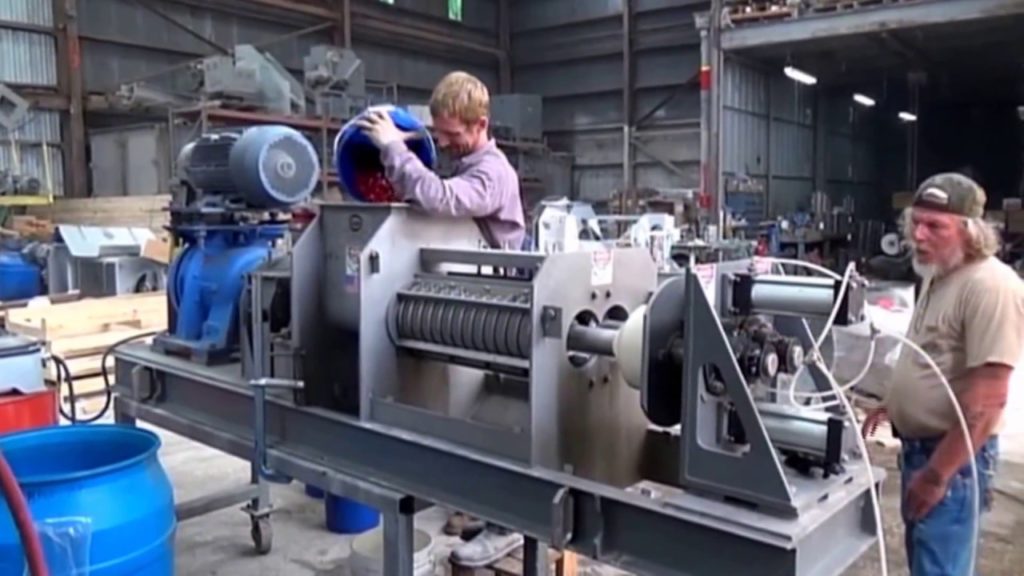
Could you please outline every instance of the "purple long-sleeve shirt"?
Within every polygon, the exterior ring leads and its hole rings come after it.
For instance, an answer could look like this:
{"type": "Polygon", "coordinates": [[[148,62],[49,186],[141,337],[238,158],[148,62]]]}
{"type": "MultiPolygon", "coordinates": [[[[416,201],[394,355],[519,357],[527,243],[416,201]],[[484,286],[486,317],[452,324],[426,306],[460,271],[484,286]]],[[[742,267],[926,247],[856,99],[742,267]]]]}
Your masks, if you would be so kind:
{"type": "Polygon", "coordinates": [[[521,250],[525,234],[524,214],[517,173],[492,139],[485,147],[458,160],[455,167],[455,176],[443,179],[424,165],[415,154],[408,150],[404,142],[393,142],[382,148],[381,157],[386,176],[399,196],[406,201],[419,205],[425,212],[452,217],[472,217],[479,222],[492,248],[521,250]]]}

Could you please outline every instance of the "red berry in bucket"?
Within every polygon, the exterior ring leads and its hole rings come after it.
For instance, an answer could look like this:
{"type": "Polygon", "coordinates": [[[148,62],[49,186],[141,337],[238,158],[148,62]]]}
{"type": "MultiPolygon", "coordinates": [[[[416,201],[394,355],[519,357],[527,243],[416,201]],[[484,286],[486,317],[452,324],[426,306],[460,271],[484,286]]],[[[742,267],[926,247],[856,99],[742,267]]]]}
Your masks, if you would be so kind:
{"type": "Polygon", "coordinates": [[[356,185],[360,195],[366,202],[373,203],[389,203],[399,201],[391,184],[385,176],[383,172],[379,170],[364,170],[356,173],[356,185]]]}

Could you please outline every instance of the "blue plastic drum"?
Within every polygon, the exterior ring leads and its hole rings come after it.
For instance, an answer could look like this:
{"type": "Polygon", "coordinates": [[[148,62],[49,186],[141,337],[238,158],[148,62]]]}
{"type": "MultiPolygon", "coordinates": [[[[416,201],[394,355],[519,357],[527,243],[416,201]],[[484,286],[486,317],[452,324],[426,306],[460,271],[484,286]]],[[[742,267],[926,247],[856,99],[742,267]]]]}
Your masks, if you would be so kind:
{"type": "MultiPolygon", "coordinates": [[[[0,436],[0,446],[26,496],[35,523],[40,529],[40,537],[51,574],[88,574],[92,576],[174,576],[174,541],[176,526],[172,486],[157,457],[161,439],[151,432],[131,427],[111,425],[50,427],[0,436]]],[[[0,574],[21,575],[26,573],[20,539],[5,500],[0,499],[0,574]]]]}
{"type": "Polygon", "coordinates": [[[39,295],[42,290],[42,275],[39,267],[25,259],[21,253],[8,251],[2,251],[0,255],[0,301],[5,301],[29,299],[39,295]]]}
{"type": "Polygon", "coordinates": [[[379,512],[373,508],[351,499],[333,495],[328,493],[325,500],[325,508],[326,524],[329,531],[339,534],[358,534],[374,528],[379,524],[380,518],[379,512]]]}
{"type": "Polygon", "coordinates": [[[338,173],[340,184],[349,196],[360,201],[368,201],[360,193],[356,184],[356,174],[359,170],[383,169],[379,157],[380,151],[355,123],[362,115],[374,110],[386,110],[398,128],[403,131],[421,133],[423,137],[408,141],[407,146],[427,167],[433,169],[437,160],[436,146],[425,125],[405,110],[391,105],[372,107],[347,123],[342,128],[335,140],[334,151],[335,167],[338,173]]]}

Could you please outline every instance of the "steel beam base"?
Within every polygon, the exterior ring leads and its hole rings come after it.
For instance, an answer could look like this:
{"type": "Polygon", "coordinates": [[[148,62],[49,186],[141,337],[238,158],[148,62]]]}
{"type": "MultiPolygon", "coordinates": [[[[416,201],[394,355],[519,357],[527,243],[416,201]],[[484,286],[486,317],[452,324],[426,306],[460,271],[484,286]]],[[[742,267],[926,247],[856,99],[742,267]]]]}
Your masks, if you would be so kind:
{"type": "MultiPolygon", "coordinates": [[[[267,465],[280,473],[377,508],[384,516],[386,576],[411,575],[413,519],[417,499],[459,510],[523,533],[530,547],[568,549],[604,563],[640,574],[688,576],[757,573],[767,575],[832,575],[842,573],[876,541],[866,472],[852,474],[850,483],[808,514],[796,518],[770,515],[736,504],[705,499],[669,486],[648,482],[624,490],[559,472],[523,466],[450,443],[395,428],[372,424],[328,410],[296,406],[289,395],[267,395],[267,465]]],[[[114,407],[120,420],[144,420],[201,443],[247,460],[253,455],[252,392],[243,382],[239,365],[207,367],[164,356],[143,345],[126,345],[116,352],[117,393],[114,407]]],[[[527,562],[528,569],[545,563],[527,562]]],[[[879,469],[876,481],[885,476],[879,469]]]]}

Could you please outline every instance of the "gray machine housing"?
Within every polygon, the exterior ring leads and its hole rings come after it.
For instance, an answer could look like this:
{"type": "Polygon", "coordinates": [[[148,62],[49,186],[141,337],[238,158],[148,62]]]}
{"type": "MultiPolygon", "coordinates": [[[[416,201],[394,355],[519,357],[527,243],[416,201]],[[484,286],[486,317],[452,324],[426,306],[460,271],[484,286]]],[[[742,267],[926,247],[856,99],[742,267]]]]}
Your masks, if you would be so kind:
{"type": "Polygon", "coordinates": [[[353,50],[329,45],[315,45],[303,59],[304,77],[304,84],[313,94],[317,115],[333,118],[351,118],[368,104],[365,66],[363,62],[353,50]]]}
{"type": "Polygon", "coordinates": [[[305,113],[306,99],[303,87],[273,56],[250,45],[236,45],[231,55],[218,55],[205,58],[198,63],[197,70],[201,93],[205,99],[217,99],[259,107],[271,113],[286,115],[301,115],[305,113]]]}
{"type": "Polygon", "coordinates": [[[521,140],[540,141],[543,137],[542,96],[535,94],[503,94],[493,96],[491,100],[491,126],[497,138],[515,141],[521,140]]]}
{"type": "MultiPolygon", "coordinates": [[[[748,306],[743,315],[820,316],[829,312],[833,302],[858,300],[855,291],[838,294],[836,282],[753,274],[749,260],[721,265],[714,271],[718,287],[711,301],[694,271],[659,277],[651,257],[641,248],[544,255],[486,250],[474,222],[425,217],[401,205],[378,206],[325,204],[318,219],[297,242],[289,263],[277,262],[255,278],[263,302],[253,301],[254,320],[271,317],[274,287],[290,281],[290,324],[284,338],[263,321],[252,358],[295,358],[262,365],[246,374],[303,380],[300,402],[347,412],[369,423],[385,425],[450,442],[485,454],[625,488],[654,483],[663,494],[680,489],[707,496],[744,502],[770,514],[800,517],[823,500],[854,486],[867,490],[864,461],[855,453],[852,431],[840,414],[792,409],[780,401],[773,374],[757,378],[738,349],[737,306],[748,306]],[[646,304],[643,381],[634,387],[623,380],[615,356],[615,333],[642,304],[646,304]],[[789,463],[798,456],[822,466],[816,472],[789,463]],[[706,365],[716,370],[713,384],[706,365]]],[[[771,340],[757,351],[795,346],[796,338],[771,331],[770,323],[760,322],[751,343],[764,331],[771,340]]],[[[783,353],[782,368],[795,373],[803,356],[783,353]]],[[[856,306],[843,303],[840,324],[856,316],[856,306]]]]}

